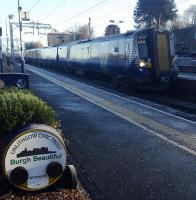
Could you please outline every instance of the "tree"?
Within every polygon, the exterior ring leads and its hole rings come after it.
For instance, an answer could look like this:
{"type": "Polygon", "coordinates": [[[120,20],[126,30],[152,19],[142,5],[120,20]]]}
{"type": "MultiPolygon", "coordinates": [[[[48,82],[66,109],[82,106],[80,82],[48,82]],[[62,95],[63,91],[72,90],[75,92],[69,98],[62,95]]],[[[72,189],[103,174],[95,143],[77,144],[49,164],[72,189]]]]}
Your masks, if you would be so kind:
{"type": "Polygon", "coordinates": [[[24,44],[25,48],[25,50],[30,49],[39,48],[43,48],[44,47],[42,43],[39,41],[35,42],[27,42],[24,44]]]}
{"type": "Polygon", "coordinates": [[[87,25],[79,26],[78,35],[79,33],[79,38],[80,40],[92,38],[93,36],[93,32],[94,32],[93,28],[90,28],[90,32],[89,30],[89,26],[86,24],[87,25]]]}
{"type": "Polygon", "coordinates": [[[196,5],[191,5],[190,7],[185,10],[184,15],[185,19],[187,20],[187,24],[190,25],[196,25],[196,5]]]}
{"type": "Polygon", "coordinates": [[[112,24],[111,24],[107,26],[105,30],[105,36],[113,35],[118,34],[120,33],[120,29],[119,26],[112,24]]]}
{"type": "Polygon", "coordinates": [[[71,30],[71,36],[70,38],[72,41],[77,40],[83,40],[88,39],[93,37],[94,33],[94,29],[91,27],[89,32],[89,26],[87,24],[80,26],[79,27],[76,23],[74,26],[70,28],[71,30]]]}
{"type": "Polygon", "coordinates": [[[184,16],[186,15],[177,15],[176,19],[172,22],[171,21],[170,28],[169,27],[170,31],[172,28],[172,30],[178,28],[183,28],[191,26],[190,25],[186,17],[184,16]]]}
{"type": "Polygon", "coordinates": [[[79,39],[81,40],[88,39],[88,35],[89,37],[88,32],[88,25],[82,25],[84,26],[79,26],[78,35],[79,33],[79,39]]]}
{"type": "Polygon", "coordinates": [[[179,28],[183,28],[192,26],[196,25],[196,5],[192,5],[184,11],[183,15],[178,15],[176,19],[175,19],[171,25],[172,27],[172,29],[179,28]]]}
{"type": "Polygon", "coordinates": [[[136,6],[134,10],[134,19],[137,26],[138,27],[144,26],[145,27],[155,27],[159,28],[160,26],[164,26],[167,21],[172,20],[176,18],[177,14],[176,4],[175,4],[174,0],[138,0],[136,6]]]}

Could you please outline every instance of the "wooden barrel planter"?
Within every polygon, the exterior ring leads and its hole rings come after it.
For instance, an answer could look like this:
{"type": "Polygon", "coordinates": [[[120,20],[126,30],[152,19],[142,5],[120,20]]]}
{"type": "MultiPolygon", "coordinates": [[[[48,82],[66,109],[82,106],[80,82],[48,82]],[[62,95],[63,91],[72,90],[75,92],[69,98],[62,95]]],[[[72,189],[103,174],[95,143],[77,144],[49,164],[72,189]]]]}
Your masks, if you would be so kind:
{"type": "Polygon", "coordinates": [[[17,188],[28,191],[36,191],[41,190],[48,187],[57,182],[60,178],[64,177],[65,178],[64,182],[72,188],[77,188],[77,178],[75,168],[66,164],[66,160],[67,152],[65,144],[62,137],[57,130],[49,126],[42,124],[30,124],[19,130],[13,131],[7,135],[6,139],[4,143],[5,145],[3,154],[2,159],[2,170],[3,174],[11,184],[17,188]]]}

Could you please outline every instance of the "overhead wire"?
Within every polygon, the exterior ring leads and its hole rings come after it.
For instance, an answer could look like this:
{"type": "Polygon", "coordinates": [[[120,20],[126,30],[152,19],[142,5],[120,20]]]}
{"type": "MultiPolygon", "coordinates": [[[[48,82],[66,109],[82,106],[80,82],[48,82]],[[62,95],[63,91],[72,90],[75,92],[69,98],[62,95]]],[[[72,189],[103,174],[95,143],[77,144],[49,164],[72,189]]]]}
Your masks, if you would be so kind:
{"type": "MultiPolygon", "coordinates": [[[[64,0],[60,2],[60,4],[50,11],[48,15],[46,17],[45,16],[43,20],[40,21],[44,21],[44,19],[45,19],[52,15],[51,13],[55,13],[56,10],[64,4],[65,4],[66,0],[64,0]]],[[[39,0],[28,10],[32,10],[40,1],[41,0],[39,0]]],[[[46,35],[42,35],[39,39],[40,39],[46,35]]],[[[23,34],[23,36],[25,35],[27,34],[23,34]]]]}
{"type": "MultiPolygon", "coordinates": [[[[54,27],[58,27],[57,26],[66,22],[72,20],[72,19],[82,15],[88,11],[90,11],[88,10],[92,11],[92,9],[96,9],[96,8],[101,6],[99,5],[103,6],[104,5],[100,5],[106,2],[108,0],[104,0],[100,2],[80,12],[75,15],[74,15],[71,17],[62,21],[56,25],[52,26],[54,27]]],[[[108,16],[116,12],[121,12],[126,9],[130,8],[130,5],[127,5],[127,6],[113,11],[106,15],[100,17],[97,19],[105,17],[106,16],[108,16]]],[[[73,22],[68,22],[68,24],[73,24],[73,22]]],[[[40,37],[40,39],[45,36],[43,35],[40,37]]],[[[113,3],[114,0],[112,0],[113,3]]],[[[131,7],[133,6],[132,4],[131,7]]]]}
{"type": "Polygon", "coordinates": [[[119,13],[127,9],[130,9],[130,7],[128,7],[128,5],[124,7],[113,11],[107,14],[96,18],[97,19],[106,18],[104,17],[109,16],[114,13],[118,12],[119,13]]]}
{"type": "MultiPolygon", "coordinates": [[[[97,6],[89,10],[91,11],[88,13],[81,14],[83,15],[81,16],[91,15],[89,14],[93,12],[93,11],[97,11],[98,10],[102,7],[104,6],[104,7],[108,5],[109,3],[109,5],[115,1],[117,0],[111,0],[108,2],[104,2],[104,3],[97,6]]],[[[93,13],[93,14],[94,14],[95,13],[93,13]]]]}
{"type": "MultiPolygon", "coordinates": [[[[62,21],[55,25],[53,26],[56,27],[66,22],[67,22],[69,23],[66,24],[70,24],[74,22],[69,22],[68,21],[72,20],[82,15],[85,15],[83,14],[88,15],[84,13],[87,13],[88,11],[92,12],[92,10],[94,10],[100,5],[106,2],[108,0],[102,0],[102,1],[82,11],[62,21]]],[[[105,18],[116,12],[118,12],[118,13],[123,11],[129,8],[129,9],[135,5],[135,1],[134,4],[133,3],[130,8],[130,5],[127,5],[127,6],[113,11],[109,13],[99,17],[97,18],[96,16],[96,20],[98,19],[105,18]]],[[[182,3],[189,1],[190,0],[179,0],[177,3],[177,4],[182,3]]],[[[105,25],[105,23],[101,23],[103,24],[96,25],[96,27],[100,26],[105,25]]],[[[125,17],[128,19],[128,16],[125,17]]],[[[121,19],[125,19],[124,17],[121,19]]],[[[42,35],[41,38],[43,37],[42,35]]]]}
{"type": "MultiPolygon", "coordinates": [[[[97,24],[96,27],[101,27],[105,26],[105,28],[108,24],[108,22],[104,22],[106,23],[97,24]]],[[[122,16],[121,20],[125,20],[130,19],[130,15],[127,15],[123,17],[122,16]]],[[[118,24],[118,26],[119,26],[119,25],[118,24]]],[[[104,31],[104,30],[103,29],[103,31],[104,31]]]]}
{"type": "MultiPolygon", "coordinates": [[[[108,3],[111,3],[117,0],[112,0],[109,2],[103,2],[106,4],[102,4],[95,7],[90,10],[90,12],[81,14],[80,16],[79,14],[78,17],[80,17],[82,14],[83,17],[88,15],[91,16],[91,14],[88,14],[94,11],[95,10],[99,9],[104,6],[108,5],[108,3]]],[[[66,24],[68,27],[70,23],[70,26],[72,24],[73,26],[73,21],[69,20],[71,22],[66,22],[66,24]]],[[[59,25],[54,25],[54,27],[57,27],[59,25]]],[[[77,18],[76,16],[75,19],[77,18]]]]}
{"type": "Polygon", "coordinates": [[[53,15],[59,7],[60,7],[67,2],[65,1],[67,0],[62,0],[64,1],[61,1],[59,5],[58,5],[47,14],[41,21],[45,21],[48,17],[53,15]]]}
{"type": "MultiPolygon", "coordinates": [[[[119,9],[114,10],[111,12],[105,15],[99,16],[101,17],[96,17],[96,21],[97,20],[104,18],[107,19],[108,17],[106,16],[112,16],[113,13],[118,13],[118,14],[124,11],[124,10],[129,9],[135,6],[135,3],[131,3],[133,4],[129,4],[119,9]]],[[[103,23],[97,24],[96,25],[96,29],[97,27],[101,27],[105,26],[105,28],[108,24],[109,20],[108,21],[103,23]]],[[[122,15],[119,20],[123,20],[132,18],[131,17],[131,13],[130,15],[129,15],[124,16],[124,14],[122,18],[122,15]]],[[[116,19],[116,14],[115,17],[116,19]]]]}
{"type": "MultiPolygon", "coordinates": [[[[130,9],[130,5],[127,5],[127,6],[116,10],[109,13],[109,14],[98,17],[96,17],[96,20],[102,18],[106,16],[108,16],[116,12],[120,13],[121,12],[126,9],[130,9]]],[[[66,22],[66,26],[69,27],[72,23],[73,25],[73,21],[69,22],[66,22]]],[[[101,7],[107,5],[109,2],[107,4],[103,5],[101,5],[101,7]]],[[[94,16],[91,16],[91,20],[93,17],[94,16]]],[[[88,15],[86,14],[84,15],[82,16],[84,16],[88,15]]],[[[116,0],[112,0],[112,2],[114,1],[116,0]]],[[[96,9],[98,8],[93,8],[96,9]]],[[[91,11],[92,13],[92,10],[91,11]]]]}
{"type": "Polygon", "coordinates": [[[56,26],[58,26],[70,20],[72,20],[72,19],[77,17],[78,16],[79,16],[93,8],[96,7],[101,4],[105,2],[106,1],[108,0],[102,0],[102,1],[84,10],[78,13],[77,14],[70,17],[62,21],[55,25],[56,26]]]}
{"type": "MultiPolygon", "coordinates": [[[[33,5],[32,7],[27,10],[29,11],[33,10],[33,8],[37,6],[37,4],[42,0],[37,0],[33,5]]],[[[25,33],[21,36],[23,37],[27,34],[25,33]]]]}
{"type": "Polygon", "coordinates": [[[36,4],[32,4],[34,5],[27,11],[31,11],[41,0],[38,0],[34,3],[36,4]]]}
{"type": "MultiPolygon", "coordinates": [[[[56,25],[52,26],[55,27],[56,27],[64,23],[65,22],[77,17],[78,16],[83,15],[81,14],[85,13],[90,10],[102,4],[107,1],[109,0],[101,0],[103,1],[99,2],[96,4],[84,10],[69,18],[62,21],[56,25]]],[[[42,36],[38,39],[40,39],[44,36],[42,36]]]]}
{"type": "MultiPolygon", "coordinates": [[[[96,17],[96,20],[102,19],[101,18],[106,18],[107,16],[110,16],[112,14],[117,12],[119,13],[123,12],[124,10],[126,10],[126,9],[130,9],[130,7],[127,7],[131,5],[127,5],[128,6],[115,10],[107,14],[102,16],[104,16],[96,17]]],[[[68,23],[67,25],[73,23],[73,22],[68,23]]],[[[102,24],[105,24],[105,23],[102,23],[102,24]]],[[[131,6],[132,6],[132,5],[131,6]]],[[[122,18],[121,18],[122,19],[122,18]]],[[[97,26],[96,27],[97,27],[97,26]]]]}

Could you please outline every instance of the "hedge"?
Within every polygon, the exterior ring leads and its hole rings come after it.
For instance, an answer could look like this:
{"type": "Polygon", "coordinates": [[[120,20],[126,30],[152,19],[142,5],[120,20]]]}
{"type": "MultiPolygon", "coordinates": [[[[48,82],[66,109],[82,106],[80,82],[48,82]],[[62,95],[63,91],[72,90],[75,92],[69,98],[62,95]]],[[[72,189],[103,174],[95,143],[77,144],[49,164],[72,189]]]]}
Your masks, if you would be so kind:
{"type": "Polygon", "coordinates": [[[54,110],[50,107],[44,102],[37,97],[33,95],[30,91],[26,90],[19,90],[16,88],[7,88],[3,89],[0,89],[0,137],[1,137],[15,128],[24,126],[28,123],[41,123],[49,125],[55,128],[56,128],[57,124],[57,123],[54,110]]]}

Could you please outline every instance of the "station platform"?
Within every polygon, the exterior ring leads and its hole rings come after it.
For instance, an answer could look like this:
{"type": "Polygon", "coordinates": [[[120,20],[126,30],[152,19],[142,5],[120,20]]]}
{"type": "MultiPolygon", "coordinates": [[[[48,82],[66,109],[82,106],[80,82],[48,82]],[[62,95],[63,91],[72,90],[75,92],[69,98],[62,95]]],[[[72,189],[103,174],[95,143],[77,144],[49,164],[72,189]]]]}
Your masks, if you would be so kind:
{"type": "Polygon", "coordinates": [[[185,57],[181,56],[183,57],[178,57],[176,60],[176,65],[179,69],[178,80],[183,80],[183,82],[187,80],[190,84],[191,80],[193,85],[194,84],[196,80],[196,57],[185,57]]]}
{"type": "Polygon", "coordinates": [[[68,150],[69,154],[68,157],[76,167],[79,174],[79,178],[82,184],[90,194],[92,199],[97,200],[108,199],[117,200],[132,199],[136,200],[145,199],[164,199],[171,200],[175,199],[182,200],[187,199],[192,200],[196,200],[196,184],[195,180],[196,154],[196,122],[174,115],[167,111],[158,109],[148,105],[110,93],[71,79],[62,75],[47,71],[30,65],[26,65],[27,72],[31,74],[30,81],[30,88],[33,93],[44,100],[55,109],[58,119],[60,120],[63,133],[69,142],[68,150]]]}
{"type": "Polygon", "coordinates": [[[177,57],[176,62],[176,66],[179,68],[180,72],[185,73],[196,73],[196,57],[183,56],[181,57],[177,57]]]}
{"type": "Polygon", "coordinates": [[[178,79],[186,80],[191,81],[196,81],[196,73],[187,73],[179,72],[178,77],[178,79]]]}

